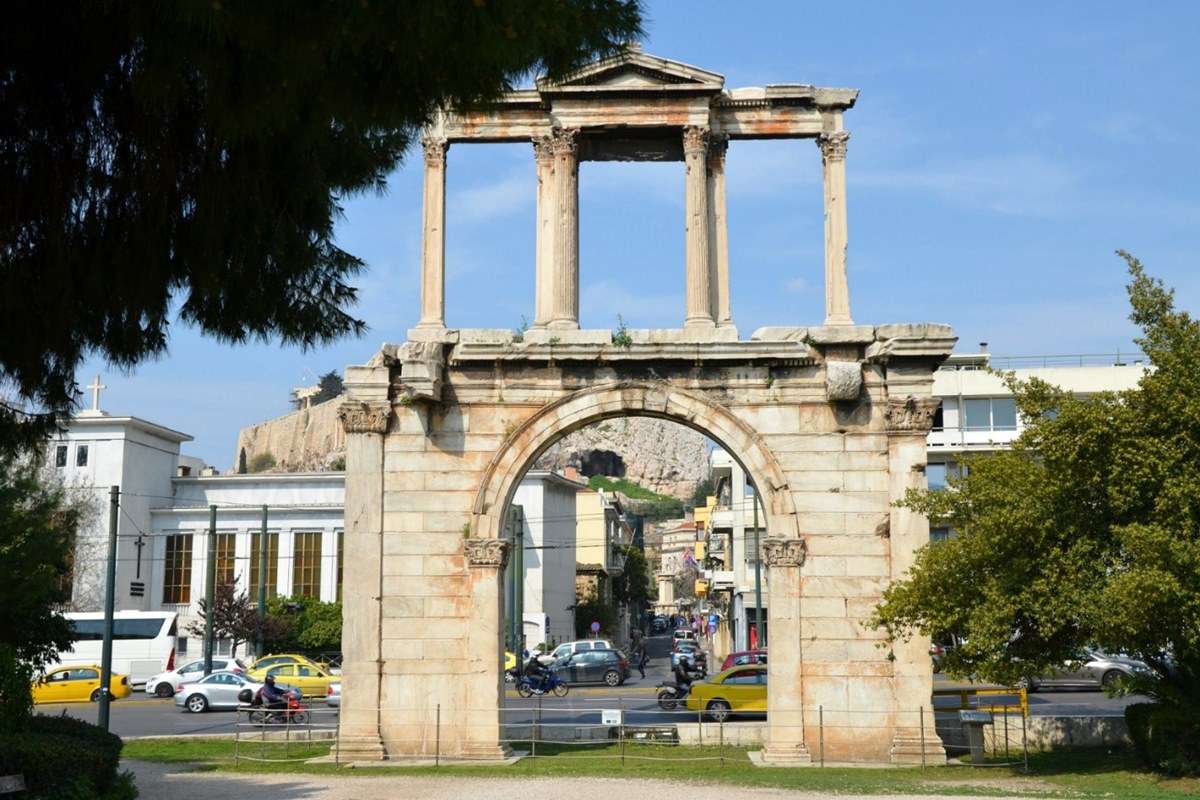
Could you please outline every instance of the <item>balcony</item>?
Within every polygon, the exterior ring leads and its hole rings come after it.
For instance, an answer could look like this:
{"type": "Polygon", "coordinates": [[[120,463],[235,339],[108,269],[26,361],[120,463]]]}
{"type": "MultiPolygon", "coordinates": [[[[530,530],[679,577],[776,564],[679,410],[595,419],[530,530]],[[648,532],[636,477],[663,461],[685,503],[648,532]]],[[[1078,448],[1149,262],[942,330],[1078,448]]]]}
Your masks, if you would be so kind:
{"type": "Polygon", "coordinates": [[[955,427],[944,428],[934,428],[927,437],[927,446],[931,448],[952,450],[985,449],[1010,446],[1020,434],[1017,429],[975,429],[955,427]]]}

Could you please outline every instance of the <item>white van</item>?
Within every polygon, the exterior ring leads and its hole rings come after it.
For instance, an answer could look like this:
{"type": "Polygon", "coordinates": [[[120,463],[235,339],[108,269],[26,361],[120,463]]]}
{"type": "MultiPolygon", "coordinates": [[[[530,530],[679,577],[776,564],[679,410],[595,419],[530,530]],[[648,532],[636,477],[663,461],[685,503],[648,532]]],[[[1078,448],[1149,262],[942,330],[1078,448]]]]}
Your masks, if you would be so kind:
{"type": "MultiPolygon", "coordinates": [[[[152,676],[174,669],[177,614],[169,612],[119,611],[114,613],[112,660],[112,672],[129,676],[129,683],[142,686],[152,676]]],[[[104,628],[104,612],[72,612],[64,614],[70,623],[74,633],[74,643],[71,649],[60,652],[58,665],[92,665],[101,663],[104,628]]]]}

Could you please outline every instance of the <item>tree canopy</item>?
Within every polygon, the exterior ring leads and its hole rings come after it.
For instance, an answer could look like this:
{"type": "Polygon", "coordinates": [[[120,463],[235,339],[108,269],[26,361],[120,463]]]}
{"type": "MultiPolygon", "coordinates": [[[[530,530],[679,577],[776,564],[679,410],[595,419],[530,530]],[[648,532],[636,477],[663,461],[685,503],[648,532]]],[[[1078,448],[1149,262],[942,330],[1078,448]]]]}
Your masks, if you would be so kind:
{"type": "Polygon", "coordinates": [[[910,575],[887,590],[875,620],[899,637],[913,632],[961,635],[963,643],[946,654],[947,671],[1006,683],[1042,673],[1076,659],[1085,645],[1133,655],[1151,665],[1155,674],[1131,686],[1179,708],[1194,709],[1200,701],[1200,323],[1175,306],[1173,293],[1147,274],[1136,258],[1122,252],[1129,266],[1131,318],[1143,332],[1137,342],[1151,362],[1136,389],[1078,397],[1039,380],[1021,381],[1006,375],[1026,427],[1011,450],[964,459],[966,474],[950,481],[950,490],[910,493],[905,504],[955,528],[957,537],[921,550],[910,575]]]}
{"type": "Polygon", "coordinates": [[[65,5],[20,0],[8,5],[0,36],[0,249],[0,386],[10,399],[0,406],[0,446],[36,440],[75,401],[75,368],[94,353],[125,369],[166,352],[172,315],[225,343],[274,338],[307,347],[364,330],[351,312],[357,294],[350,281],[365,263],[336,244],[333,228],[347,196],[385,189],[387,175],[437,108],[485,103],[534,69],[558,76],[593,57],[613,53],[641,32],[639,0],[412,0],[382,3],[262,2],[78,2],[65,5]]]}

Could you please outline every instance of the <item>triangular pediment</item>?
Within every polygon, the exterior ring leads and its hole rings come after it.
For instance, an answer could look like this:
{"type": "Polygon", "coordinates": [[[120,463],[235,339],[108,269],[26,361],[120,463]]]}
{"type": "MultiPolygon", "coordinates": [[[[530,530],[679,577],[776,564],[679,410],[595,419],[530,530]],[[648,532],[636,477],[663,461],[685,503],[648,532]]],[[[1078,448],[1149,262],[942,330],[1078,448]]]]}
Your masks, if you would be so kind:
{"type": "Polygon", "coordinates": [[[659,90],[673,88],[720,91],[724,84],[724,76],[688,64],[643,53],[637,46],[631,46],[626,52],[584,66],[554,83],[543,77],[536,82],[540,91],[552,90],[556,91],[591,90],[609,88],[620,91],[659,90]]]}

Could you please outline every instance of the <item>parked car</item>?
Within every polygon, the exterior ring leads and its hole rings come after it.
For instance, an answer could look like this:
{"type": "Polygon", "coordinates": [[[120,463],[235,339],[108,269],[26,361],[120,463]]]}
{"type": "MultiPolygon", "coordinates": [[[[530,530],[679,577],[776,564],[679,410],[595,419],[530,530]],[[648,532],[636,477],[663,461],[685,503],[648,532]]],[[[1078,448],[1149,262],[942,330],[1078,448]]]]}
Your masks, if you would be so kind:
{"type": "Polygon", "coordinates": [[[326,705],[332,707],[340,707],[341,691],[341,681],[329,684],[326,695],[326,705]]]}
{"type": "MultiPolygon", "coordinates": [[[[53,669],[32,683],[32,699],[34,704],[41,704],[67,702],[99,701],[101,694],[100,682],[101,670],[100,665],[72,665],[53,669]]],[[[132,692],[127,675],[111,673],[109,682],[110,698],[115,699],[128,697],[132,692]]]]}
{"type": "Polygon", "coordinates": [[[227,710],[236,708],[239,703],[238,694],[246,688],[255,693],[261,688],[262,684],[249,678],[243,672],[221,671],[205,676],[201,675],[190,681],[180,685],[174,694],[174,705],[192,713],[202,713],[209,710],[227,710]]]}
{"type": "Polygon", "coordinates": [[[767,669],[765,665],[746,665],[723,671],[706,681],[693,683],[686,701],[687,709],[694,711],[704,711],[712,721],[722,722],[734,713],[765,713],[767,709],[767,669]]]}
{"type": "Polygon", "coordinates": [[[571,653],[567,657],[556,662],[552,669],[562,680],[570,684],[583,683],[602,683],[614,687],[623,684],[630,674],[630,665],[627,657],[623,652],[613,649],[592,649],[571,653]]]}
{"type": "Polygon", "coordinates": [[[707,655],[698,642],[682,640],[675,643],[671,653],[671,666],[673,670],[678,665],[680,658],[686,655],[694,667],[704,672],[708,671],[707,655]]]}
{"type": "Polygon", "coordinates": [[[1036,691],[1041,688],[1070,688],[1109,689],[1124,677],[1153,675],[1153,670],[1142,661],[1123,655],[1108,654],[1096,649],[1089,648],[1080,652],[1077,658],[1051,673],[1027,679],[1023,682],[1027,691],[1036,691]]]}
{"type": "Polygon", "coordinates": [[[754,664],[767,664],[767,650],[762,648],[750,650],[733,652],[727,655],[720,668],[721,671],[727,670],[735,666],[740,666],[754,664]]]}
{"type": "Polygon", "coordinates": [[[272,654],[256,659],[247,670],[249,672],[262,671],[269,667],[284,664],[307,664],[329,672],[329,665],[301,654],[290,653],[292,654],[272,654]]]}
{"type": "MultiPolygon", "coordinates": [[[[204,668],[204,659],[199,659],[187,663],[178,669],[164,672],[150,677],[145,684],[145,692],[164,698],[171,697],[182,683],[193,681],[203,676],[204,668]]],[[[247,671],[245,666],[238,658],[222,657],[214,657],[212,661],[212,672],[228,671],[241,673],[247,671]]]]}
{"type": "Polygon", "coordinates": [[[275,677],[276,681],[299,689],[305,697],[325,697],[329,684],[339,681],[340,677],[333,674],[324,669],[308,662],[277,664],[261,669],[256,666],[247,672],[247,677],[257,682],[262,682],[269,675],[275,677]]]}
{"type": "Polygon", "coordinates": [[[614,649],[614,645],[610,640],[602,639],[588,639],[569,642],[559,645],[550,653],[539,656],[539,661],[550,666],[572,654],[599,649],[604,650],[614,649]]]}

